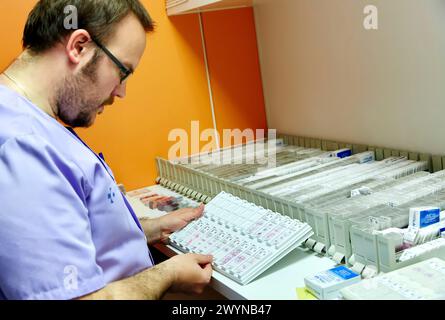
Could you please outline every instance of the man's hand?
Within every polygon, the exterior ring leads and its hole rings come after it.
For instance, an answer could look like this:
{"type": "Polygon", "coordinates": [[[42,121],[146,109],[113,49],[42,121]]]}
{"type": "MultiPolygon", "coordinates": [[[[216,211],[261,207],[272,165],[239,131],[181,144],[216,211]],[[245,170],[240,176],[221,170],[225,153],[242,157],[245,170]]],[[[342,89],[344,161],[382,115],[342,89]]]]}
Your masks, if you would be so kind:
{"type": "Polygon", "coordinates": [[[169,291],[196,294],[201,294],[210,281],[212,274],[212,268],[211,264],[213,260],[213,257],[209,255],[190,254],[183,254],[175,256],[162,263],[168,265],[171,269],[174,275],[172,285],[169,291]]]}
{"type": "Polygon", "coordinates": [[[188,253],[175,256],[151,268],[146,269],[135,275],[109,284],[105,287],[95,292],[82,297],[80,299],[96,299],[105,300],[114,299],[118,300],[141,299],[160,299],[166,291],[196,294],[200,294],[211,280],[212,272],[212,268],[211,264],[213,259],[211,255],[201,255],[188,253]]]}
{"type": "Polygon", "coordinates": [[[183,228],[190,222],[201,217],[203,214],[205,206],[202,203],[199,207],[195,208],[185,208],[174,211],[159,218],[160,226],[160,235],[159,239],[163,242],[167,242],[170,235],[174,232],[183,228]]]}
{"type": "Polygon", "coordinates": [[[153,244],[159,241],[166,243],[170,235],[174,232],[183,228],[190,222],[201,217],[204,211],[204,206],[202,203],[199,207],[195,208],[185,208],[173,211],[161,217],[153,219],[144,218],[140,219],[141,224],[149,241],[150,244],[153,244]]]}

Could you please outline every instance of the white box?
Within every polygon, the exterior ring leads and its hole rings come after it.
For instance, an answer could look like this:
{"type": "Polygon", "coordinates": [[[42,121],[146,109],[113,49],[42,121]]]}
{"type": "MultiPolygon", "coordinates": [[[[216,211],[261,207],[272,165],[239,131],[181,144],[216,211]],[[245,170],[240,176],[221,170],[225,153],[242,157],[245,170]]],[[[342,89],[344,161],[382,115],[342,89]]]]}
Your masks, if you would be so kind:
{"type": "Polygon", "coordinates": [[[440,222],[440,208],[436,207],[419,207],[415,208],[410,208],[409,215],[409,226],[417,228],[423,228],[436,223],[440,222]]]}
{"type": "Polygon", "coordinates": [[[348,268],[344,266],[340,266],[324,271],[308,277],[304,279],[307,290],[319,299],[322,300],[328,300],[340,298],[340,294],[339,291],[344,288],[360,281],[361,280],[361,276],[355,272],[348,268]]]}

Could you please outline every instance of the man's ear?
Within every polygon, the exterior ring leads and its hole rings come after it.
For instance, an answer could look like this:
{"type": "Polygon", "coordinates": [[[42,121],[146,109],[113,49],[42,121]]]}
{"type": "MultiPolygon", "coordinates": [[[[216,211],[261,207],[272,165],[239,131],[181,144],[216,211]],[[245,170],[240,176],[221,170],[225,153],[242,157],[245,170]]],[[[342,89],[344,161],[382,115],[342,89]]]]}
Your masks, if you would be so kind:
{"type": "Polygon", "coordinates": [[[75,64],[79,64],[82,56],[84,56],[89,42],[90,42],[91,38],[89,34],[86,30],[82,29],[75,30],[68,38],[65,49],[68,56],[69,61],[75,64]]]}

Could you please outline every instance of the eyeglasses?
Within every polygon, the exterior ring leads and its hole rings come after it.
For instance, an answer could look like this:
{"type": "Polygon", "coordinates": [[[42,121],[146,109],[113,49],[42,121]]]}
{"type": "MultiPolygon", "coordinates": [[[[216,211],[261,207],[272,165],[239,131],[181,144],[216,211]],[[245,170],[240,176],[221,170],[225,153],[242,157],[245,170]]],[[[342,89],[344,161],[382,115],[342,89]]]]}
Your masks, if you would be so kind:
{"type": "Polygon", "coordinates": [[[121,73],[120,83],[122,84],[134,71],[130,68],[128,68],[118,59],[103,45],[96,39],[92,36],[92,41],[112,60],[119,69],[121,73]]]}

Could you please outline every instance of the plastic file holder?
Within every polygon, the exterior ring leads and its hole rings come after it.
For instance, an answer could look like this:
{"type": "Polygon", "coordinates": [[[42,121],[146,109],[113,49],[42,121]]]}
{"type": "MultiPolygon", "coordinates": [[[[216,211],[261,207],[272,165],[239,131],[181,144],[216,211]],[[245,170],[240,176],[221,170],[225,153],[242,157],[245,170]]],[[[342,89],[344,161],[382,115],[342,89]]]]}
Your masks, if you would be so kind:
{"type": "Polygon", "coordinates": [[[402,262],[397,260],[398,253],[396,249],[403,241],[402,235],[394,235],[390,234],[377,236],[384,230],[390,227],[401,228],[406,228],[408,224],[409,209],[414,206],[433,205],[445,210],[445,191],[443,190],[436,194],[428,195],[405,204],[399,207],[395,207],[383,206],[387,212],[384,216],[391,217],[390,225],[383,226],[367,223],[351,223],[352,225],[350,232],[353,256],[350,262],[352,264],[356,263],[375,267],[379,271],[383,271],[387,272],[418,261],[414,259],[409,262],[402,262]]]}
{"type": "MultiPolygon", "coordinates": [[[[385,205],[391,207],[396,207],[408,205],[415,206],[415,203],[422,199],[422,197],[432,196],[445,188],[444,172],[441,171],[434,174],[429,174],[425,176],[417,173],[397,180],[398,184],[373,193],[367,196],[361,196],[349,199],[346,201],[330,208],[324,208],[321,212],[328,213],[330,242],[332,248],[328,249],[333,254],[336,252],[340,253],[347,258],[351,255],[352,249],[350,239],[350,229],[353,223],[358,223],[359,219],[368,219],[376,214],[378,207],[385,205]]],[[[382,213],[377,216],[388,216],[392,221],[390,226],[399,226],[398,221],[407,221],[408,217],[408,213],[406,213],[405,218],[401,217],[396,219],[391,217],[391,212],[386,213],[382,213]]]]}
{"type": "Polygon", "coordinates": [[[253,204],[225,192],[221,192],[207,204],[203,217],[190,223],[183,229],[171,235],[170,240],[171,245],[183,252],[191,252],[205,254],[212,254],[214,258],[213,265],[215,269],[235,281],[243,285],[247,284],[309,238],[313,234],[310,225],[253,204]]]}
{"type": "MultiPolygon", "coordinates": [[[[435,166],[435,171],[442,169],[442,157],[424,154],[371,147],[330,141],[282,135],[284,144],[277,144],[276,168],[267,168],[265,163],[250,164],[233,162],[221,165],[186,162],[179,164],[157,159],[160,184],[196,200],[206,202],[223,190],[260,206],[307,223],[312,227],[314,234],[306,244],[310,248],[321,254],[326,252],[337,261],[343,261],[352,255],[351,237],[351,227],[371,218],[384,226],[390,221],[393,227],[404,223],[405,217],[385,211],[377,215],[372,209],[383,206],[398,207],[445,189],[445,171],[432,174],[421,171],[435,166]],[[352,149],[353,155],[342,159],[333,157],[329,152],[342,148],[352,149]],[[360,192],[365,189],[370,190],[368,194],[360,192]]],[[[241,146],[214,153],[217,157],[227,151],[240,150],[241,146]]],[[[363,242],[372,245],[372,248],[363,248],[374,252],[376,240],[363,242]]],[[[234,160],[248,158],[248,149],[234,160]]],[[[375,261],[373,253],[370,261],[375,261]]],[[[270,154],[265,154],[266,160],[270,154]]]]}
{"type": "Polygon", "coordinates": [[[341,290],[341,293],[345,299],[358,300],[420,300],[445,299],[445,263],[442,259],[436,258],[432,258],[425,261],[417,263],[412,265],[386,274],[382,274],[374,278],[363,280],[359,283],[348,287],[341,290]]]}

